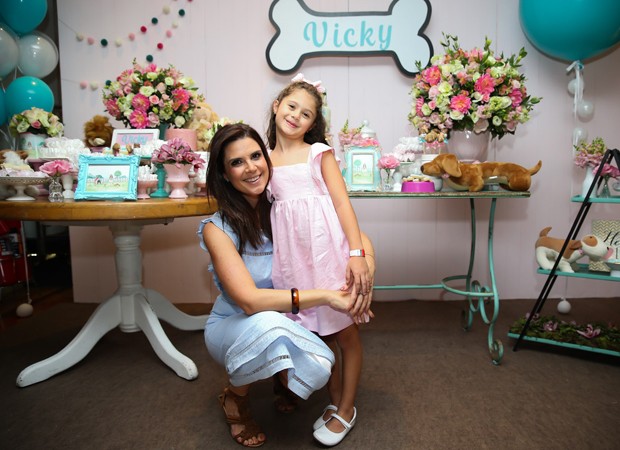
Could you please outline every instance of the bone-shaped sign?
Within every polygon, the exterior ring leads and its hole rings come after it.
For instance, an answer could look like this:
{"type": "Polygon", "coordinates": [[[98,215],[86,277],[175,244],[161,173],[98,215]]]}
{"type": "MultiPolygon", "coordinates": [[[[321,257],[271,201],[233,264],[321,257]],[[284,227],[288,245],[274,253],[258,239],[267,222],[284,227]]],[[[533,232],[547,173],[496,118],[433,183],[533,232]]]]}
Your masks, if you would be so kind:
{"type": "Polygon", "coordinates": [[[433,54],[432,43],[422,32],[430,19],[431,7],[428,0],[393,0],[387,12],[317,12],[312,10],[301,0],[275,0],[270,7],[269,18],[277,31],[267,47],[266,54],[268,63],[273,70],[280,73],[289,73],[298,69],[305,58],[321,56],[349,56],[388,55],[393,57],[399,69],[407,76],[414,76],[417,72],[416,60],[421,62],[423,68],[427,65],[433,54]]]}

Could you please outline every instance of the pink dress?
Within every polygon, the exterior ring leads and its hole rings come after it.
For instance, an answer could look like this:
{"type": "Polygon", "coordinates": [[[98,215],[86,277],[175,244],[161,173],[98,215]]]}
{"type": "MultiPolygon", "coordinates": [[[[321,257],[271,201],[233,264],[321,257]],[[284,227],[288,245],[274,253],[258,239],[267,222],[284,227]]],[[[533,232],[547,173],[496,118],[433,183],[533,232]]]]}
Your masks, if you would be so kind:
{"type": "MultiPolygon", "coordinates": [[[[274,167],[269,189],[273,202],[271,213],[274,252],[272,274],[274,289],[326,289],[337,290],[345,285],[345,272],[349,257],[349,245],[343,231],[321,172],[321,162],[323,152],[334,150],[324,144],[316,143],[311,146],[308,162],[294,165],[274,167]]],[[[299,323],[308,329],[324,336],[338,332],[353,323],[351,316],[345,312],[337,311],[328,306],[318,306],[300,311],[298,315],[286,314],[289,318],[299,323]]]]}

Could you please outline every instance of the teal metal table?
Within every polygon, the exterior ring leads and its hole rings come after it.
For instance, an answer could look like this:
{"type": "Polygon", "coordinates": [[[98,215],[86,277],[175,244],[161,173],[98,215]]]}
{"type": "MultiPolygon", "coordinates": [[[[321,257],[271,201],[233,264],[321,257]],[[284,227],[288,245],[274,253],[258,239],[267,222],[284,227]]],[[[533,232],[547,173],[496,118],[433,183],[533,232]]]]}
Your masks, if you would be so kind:
{"type": "Polygon", "coordinates": [[[482,319],[488,326],[488,348],[494,365],[499,365],[502,359],[504,351],[501,340],[494,338],[494,326],[499,315],[499,297],[494,269],[493,252],[494,220],[497,199],[530,198],[530,192],[513,192],[501,190],[491,191],[470,192],[466,191],[442,191],[430,193],[372,192],[349,192],[349,198],[354,199],[376,199],[380,198],[393,199],[468,199],[470,204],[471,237],[469,262],[466,275],[456,275],[444,277],[438,284],[404,285],[375,285],[374,290],[441,289],[465,297],[468,302],[468,308],[462,312],[462,325],[467,332],[472,326],[474,314],[480,313],[482,319]],[[490,199],[491,203],[488,224],[488,261],[490,281],[490,286],[483,285],[477,280],[473,279],[473,272],[476,244],[476,225],[475,200],[490,199]],[[465,290],[453,287],[457,281],[465,281],[465,290]]]}

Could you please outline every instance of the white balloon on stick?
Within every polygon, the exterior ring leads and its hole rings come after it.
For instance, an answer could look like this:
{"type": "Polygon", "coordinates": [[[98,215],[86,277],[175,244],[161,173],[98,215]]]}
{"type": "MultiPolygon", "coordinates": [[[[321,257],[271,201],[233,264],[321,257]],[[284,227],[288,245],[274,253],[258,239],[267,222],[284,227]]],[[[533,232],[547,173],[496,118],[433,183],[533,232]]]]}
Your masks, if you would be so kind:
{"type": "Polygon", "coordinates": [[[581,141],[586,142],[588,138],[588,134],[587,130],[581,127],[575,127],[573,131],[573,145],[578,145],[581,141]]]}

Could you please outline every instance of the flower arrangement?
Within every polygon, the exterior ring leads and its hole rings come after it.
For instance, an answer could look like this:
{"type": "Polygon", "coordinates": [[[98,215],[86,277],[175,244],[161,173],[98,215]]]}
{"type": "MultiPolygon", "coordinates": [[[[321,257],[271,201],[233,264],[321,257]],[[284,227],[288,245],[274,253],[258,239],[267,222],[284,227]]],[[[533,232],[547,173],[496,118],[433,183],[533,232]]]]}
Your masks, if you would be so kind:
{"type": "Polygon", "coordinates": [[[188,143],[179,138],[174,138],[173,140],[167,141],[158,148],[153,151],[151,158],[151,162],[162,164],[173,163],[178,167],[185,164],[191,164],[195,170],[203,167],[205,162],[196,152],[192,151],[188,143]]]}
{"type": "Polygon", "coordinates": [[[360,146],[358,147],[375,146],[380,147],[378,140],[376,138],[363,136],[361,130],[362,132],[363,125],[355,128],[350,128],[348,118],[344,125],[338,134],[339,142],[342,149],[346,146],[360,146]]]}
{"type": "Polygon", "coordinates": [[[59,177],[65,174],[71,173],[73,170],[73,165],[69,161],[62,159],[56,160],[49,161],[41,165],[39,169],[42,172],[53,178],[59,177]]]}
{"type": "Polygon", "coordinates": [[[600,163],[607,149],[607,147],[604,141],[601,137],[597,137],[589,143],[582,141],[575,147],[575,152],[574,161],[576,166],[583,168],[588,166],[593,167],[597,167],[600,163]]]}
{"type": "Polygon", "coordinates": [[[413,107],[408,117],[411,124],[422,134],[436,131],[447,134],[452,130],[472,130],[477,133],[490,132],[492,136],[500,139],[506,134],[514,134],[517,124],[527,122],[530,118],[530,113],[534,105],[540,102],[541,98],[528,96],[525,84],[526,77],[517,70],[527,53],[523,47],[517,54],[506,58],[502,54],[498,56],[490,49],[491,41],[486,37],[483,49],[476,48],[466,51],[459,47],[458,38],[454,36],[443,34],[444,39],[441,43],[444,53],[432,57],[430,66],[424,69],[417,63],[419,73],[415,76],[412,88],[410,93],[413,99],[413,107]]]}
{"type": "Polygon", "coordinates": [[[227,117],[223,117],[212,123],[206,124],[205,129],[199,137],[199,140],[203,140],[208,145],[217,131],[224,126],[229,124],[238,123],[243,123],[243,120],[234,120],[227,117]]]}
{"type": "Polygon", "coordinates": [[[52,113],[33,106],[30,110],[25,110],[20,113],[13,115],[10,121],[9,126],[10,132],[14,137],[22,133],[44,134],[51,137],[62,136],[64,127],[58,116],[52,113]]]}
{"type": "Polygon", "coordinates": [[[392,155],[385,155],[380,157],[376,166],[380,169],[386,170],[388,174],[390,170],[395,169],[400,165],[400,161],[396,157],[392,155]]]}
{"type": "MultiPolygon", "coordinates": [[[[620,351],[620,329],[615,324],[598,322],[579,325],[574,321],[568,322],[557,319],[555,316],[540,316],[537,314],[532,319],[526,333],[526,336],[533,337],[584,346],[605,349],[609,350],[620,351]]],[[[516,334],[520,334],[524,327],[529,316],[529,312],[526,316],[521,318],[514,322],[510,328],[510,332],[516,334]]]]}
{"type": "Polygon", "coordinates": [[[193,79],[186,77],[172,65],[167,68],[161,68],[154,64],[150,64],[144,67],[138,64],[134,58],[132,68],[125,70],[113,81],[107,81],[103,91],[103,101],[106,111],[116,119],[122,122],[127,126],[138,129],[151,128],[157,128],[162,124],[167,124],[173,127],[182,128],[190,119],[194,110],[200,102],[204,101],[204,97],[198,93],[193,79]]]}

